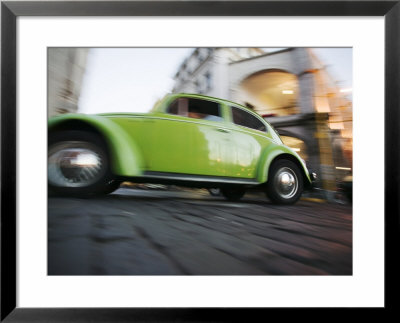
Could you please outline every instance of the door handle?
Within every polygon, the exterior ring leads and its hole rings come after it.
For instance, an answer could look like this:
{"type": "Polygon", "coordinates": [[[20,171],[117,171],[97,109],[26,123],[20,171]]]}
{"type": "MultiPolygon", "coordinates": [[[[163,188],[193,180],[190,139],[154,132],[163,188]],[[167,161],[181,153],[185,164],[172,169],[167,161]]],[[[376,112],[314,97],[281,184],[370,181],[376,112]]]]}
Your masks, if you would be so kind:
{"type": "Polygon", "coordinates": [[[223,133],[230,133],[230,131],[226,129],[222,128],[217,128],[216,130],[223,133]]]}

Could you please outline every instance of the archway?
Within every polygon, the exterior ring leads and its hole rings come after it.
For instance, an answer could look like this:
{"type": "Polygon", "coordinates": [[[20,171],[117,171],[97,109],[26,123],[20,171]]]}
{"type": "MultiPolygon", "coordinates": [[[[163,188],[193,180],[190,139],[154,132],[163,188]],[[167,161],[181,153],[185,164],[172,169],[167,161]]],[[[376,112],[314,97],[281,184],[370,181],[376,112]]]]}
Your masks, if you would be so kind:
{"type": "Polygon", "coordinates": [[[261,115],[268,116],[283,116],[299,114],[298,99],[299,88],[297,76],[282,70],[271,69],[269,70],[264,70],[253,74],[245,78],[239,85],[238,98],[243,104],[253,109],[261,115]]]}

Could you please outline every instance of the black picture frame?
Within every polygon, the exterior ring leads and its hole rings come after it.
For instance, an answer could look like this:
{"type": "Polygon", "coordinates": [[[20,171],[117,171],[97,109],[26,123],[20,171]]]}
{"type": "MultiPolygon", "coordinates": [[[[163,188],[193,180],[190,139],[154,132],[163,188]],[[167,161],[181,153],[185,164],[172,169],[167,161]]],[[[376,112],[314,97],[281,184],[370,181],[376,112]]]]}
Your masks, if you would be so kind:
{"type": "MultiPolygon", "coordinates": [[[[396,302],[391,290],[397,291],[398,283],[398,267],[394,259],[399,253],[399,192],[398,188],[399,178],[399,122],[400,56],[400,4],[398,0],[392,1],[379,1],[120,1],[100,1],[74,2],[45,1],[41,2],[5,1],[1,3],[1,321],[10,322],[83,322],[96,321],[100,322],[161,321],[185,322],[190,321],[238,321],[242,315],[249,319],[254,315],[259,315],[263,309],[191,308],[58,308],[16,308],[17,293],[16,276],[17,265],[16,260],[16,164],[17,160],[16,151],[16,80],[16,21],[19,16],[383,16],[385,20],[385,170],[376,169],[370,172],[377,176],[385,176],[385,305],[383,309],[375,309],[378,315],[383,315],[382,310],[386,311],[395,310],[396,302]]],[[[371,190],[379,190],[384,188],[371,187],[371,190]]],[[[282,313],[282,309],[270,309],[282,313]]]]}

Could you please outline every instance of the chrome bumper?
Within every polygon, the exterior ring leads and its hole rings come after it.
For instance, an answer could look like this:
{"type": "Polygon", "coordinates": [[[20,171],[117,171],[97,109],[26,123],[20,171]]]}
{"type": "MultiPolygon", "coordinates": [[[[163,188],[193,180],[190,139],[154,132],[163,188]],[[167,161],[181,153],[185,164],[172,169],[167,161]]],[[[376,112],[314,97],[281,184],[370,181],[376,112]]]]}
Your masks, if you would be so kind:
{"type": "Polygon", "coordinates": [[[309,171],[310,178],[312,182],[316,181],[317,179],[317,174],[314,172],[309,171]]]}

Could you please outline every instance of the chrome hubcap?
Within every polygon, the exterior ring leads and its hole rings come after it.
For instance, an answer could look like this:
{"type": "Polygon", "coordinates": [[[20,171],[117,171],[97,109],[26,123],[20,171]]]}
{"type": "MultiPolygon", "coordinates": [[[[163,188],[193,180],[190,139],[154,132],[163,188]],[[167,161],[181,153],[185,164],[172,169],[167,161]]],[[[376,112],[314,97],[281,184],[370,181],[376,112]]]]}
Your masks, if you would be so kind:
{"type": "Polygon", "coordinates": [[[88,143],[76,141],[59,142],[51,147],[50,146],[48,158],[48,175],[49,183],[56,186],[67,187],[82,187],[90,185],[97,181],[102,174],[103,174],[102,159],[95,147],[88,143]]]}
{"type": "Polygon", "coordinates": [[[294,171],[288,167],[284,167],[284,168],[279,169],[275,177],[275,186],[279,195],[283,198],[287,199],[291,198],[297,193],[298,189],[298,180],[296,175],[294,171]]]}

